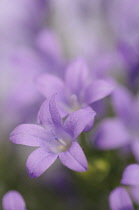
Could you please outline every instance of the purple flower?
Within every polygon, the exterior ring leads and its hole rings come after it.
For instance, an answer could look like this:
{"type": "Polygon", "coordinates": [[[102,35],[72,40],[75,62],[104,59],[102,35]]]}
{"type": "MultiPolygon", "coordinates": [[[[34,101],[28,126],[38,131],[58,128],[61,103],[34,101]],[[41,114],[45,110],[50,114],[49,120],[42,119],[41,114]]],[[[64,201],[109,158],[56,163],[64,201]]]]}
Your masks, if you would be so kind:
{"type": "Polygon", "coordinates": [[[110,194],[109,201],[111,209],[112,210],[132,210],[134,209],[132,203],[131,199],[137,203],[138,205],[139,203],[139,164],[131,164],[126,167],[123,173],[121,181],[121,184],[124,185],[128,186],[128,190],[124,187],[118,187],[111,192],[110,194]]]}
{"type": "Polygon", "coordinates": [[[127,166],[124,171],[121,182],[122,184],[131,186],[135,186],[139,185],[139,164],[132,164],[128,166],[127,166]]]}
{"type": "Polygon", "coordinates": [[[109,16],[108,15],[108,20],[110,20],[110,24],[116,36],[116,43],[118,47],[118,51],[120,48],[121,55],[122,53],[124,59],[123,60],[125,63],[126,71],[129,82],[132,87],[138,87],[139,81],[139,70],[138,72],[139,67],[139,63],[138,59],[139,53],[139,36],[138,38],[139,30],[139,21],[138,23],[139,15],[139,1],[137,0],[133,0],[133,6],[131,1],[129,1],[123,0],[122,2],[119,0],[115,0],[113,1],[108,1],[108,5],[107,9],[108,9],[107,13],[109,16]],[[132,6],[132,11],[131,9],[132,6]]]}
{"type": "Polygon", "coordinates": [[[122,176],[121,183],[121,184],[129,186],[128,187],[133,200],[139,205],[139,164],[131,164],[127,166],[124,171],[122,176]]]}
{"type": "Polygon", "coordinates": [[[104,149],[114,149],[119,148],[125,146],[129,146],[138,161],[139,159],[139,131],[138,127],[139,121],[139,96],[135,97],[125,88],[121,86],[115,90],[112,95],[112,100],[113,106],[117,115],[117,117],[104,119],[99,126],[97,132],[96,130],[95,143],[99,148],[104,149]]]}
{"type": "Polygon", "coordinates": [[[95,113],[90,107],[84,108],[86,109],[81,109],[69,115],[63,125],[62,119],[57,107],[55,100],[55,94],[51,98],[44,102],[40,109],[38,116],[38,121],[40,125],[27,124],[23,124],[17,127],[10,135],[10,139],[13,143],[26,145],[29,146],[40,147],[32,153],[29,157],[27,161],[27,167],[29,175],[33,178],[40,176],[44,171],[48,169],[51,164],[59,157],[59,158],[64,165],[69,168],[76,171],[86,171],[88,166],[86,158],[80,146],[77,142],[76,139],[82,131],[85,131],[90,123],[93,124],[95,113]]]}
{"type": "Polygon", "coordinates": [[[118,187],[116,188],[110,193],[109,200],[111,210],[132,210],[134,209],[132,204],[132,200],[139,204],[139,199],[138,201],[139,195],[139,164],[132,164],[128,166],[127,166],[124,171],[122,176],[121,183],[123,185],[124,185],[128,186],[128,190],[124,187],[118,187]]]}
{"type": "Polygon", "coordinates": [[[127,209],[132,210],[133,208],[133,207],[131,199],[135,201],[138,205],[139,203],[139,164],[132,164],[128,166],[127,166],[124,171],[122,176],[121,183],[122,184],[128,186],[128,191],[123,187],[118,187],[112,191],[109,198],[110,204],[111,209],[114,210],[123,210],[121,209],[129,210],[127,209]]]}
{"type": "Polygon", "coordinates": [[[110,209],[113,210],[134,210],[131,199],[128,193],[124,187],[118,187],[114,189],[110,194],[109,199],[110,209]]]}
{"type": "Polygon", "coordinates": [[[3,197],[2,202],[3,210],[26,210],[26,207],[25,202],[23,198],[19,192],[15,191],[10,191],[6,193],[3,197]]]}
{"type": "Polygon", "coordinates": [[[50,74],[45,74],[40,77],[37,82],[38,88],[43,95],[47,98],[53,94],[57,92],[58,94],[58,99],[61,113],[65,116],[74,111],[92,104],[93,103],[103,98],[111,93],[113,89],[112,84],[104,80],[99,80],[93,79],[89,73],[89,71],[87,65],[84,60],[80,59],[78,59],[69,66],[66,71],[65,76],[65,80],[63,81],[62,79],[50,74]]]}

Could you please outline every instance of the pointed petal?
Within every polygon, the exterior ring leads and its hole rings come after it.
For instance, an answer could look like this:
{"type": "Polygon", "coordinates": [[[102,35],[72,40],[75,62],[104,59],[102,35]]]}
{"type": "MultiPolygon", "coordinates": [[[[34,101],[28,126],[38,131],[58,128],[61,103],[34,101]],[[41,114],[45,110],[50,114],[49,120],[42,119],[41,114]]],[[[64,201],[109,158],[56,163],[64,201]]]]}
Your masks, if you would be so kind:
{"type": "Polygon", "coordinates": [[[85,96],[84,101],[88,104],[90,104],[104,98],[105,97],[112,93],[113,89],[114,89],[113,85],[109,82],[104,80],[95,80],[86,88],[85,92],[85,96]]]}
{"type": "Polygon", "coordinates": [[[83,109],[79,109],[79,110],[72,113],[68,116],[65,122],[64,126],[69,132],[70,133],[71,133],[74,139],[78,137],[81,132],[89,130],[93,125],[94,121],[95,113],[90,107],[87,107],[83,109]]]}
{"type": "Polygon", "coordinates": [[[62,126],[62,119],[57,106],[56,101],[56,94],[55,94],[50,98],[49,107],[49,108],[54,125],[55,124],[59,126],[62,126]]]}
{"type": "Polygon", "coordinates": [[[132,164],[128,166],[127,166],[124,171],[122,177],[121,183],[125,185],[139,185],[139,164],[132,164]]]}
{"type": "Polygon", "coordinates": [[[51,129],[53,126],[54,128],[54,126],[50,112],[49,108],[49,104],[50,98],[49,98],[45,100],[41,106],[39,111],[38,114],[37,118],[37,122],[42,125],[46,128],[51,129]]]}
{"type": "Polygon", "coordinates": [[[95,139],[95,144],[97,147],[105,150],[110,149],[120,148],[121,147],[129,144],[130,142],[130,137],[128,133],[128,131],[122,122],[117,118],[109,118],[107,119],[102,121],[102,122],[99,126],[96,132],[95,139]]]}
{"type": "Polygon", "coordinates": [[[83,59],[79,59],[75,61],[74,61],[68,68],[66,72],[66,79],[65,77],[67,87],[69,88],[71,94],[76,94],[78,95],[83,88],[84,90],[84,88],[88,83],[89,77],[89,73],[88,68],[86,63],[83,59]]]}
{"type": "Polygon", "coordinates": [[[38,123],[41,124],[50,130],[51,128],[51,130],[55,129],[55,124],[61,126],[62,124],[62,120],[56,103],[55,98],[55,93],[54,95],[45,101],[42,105],[39,111],[38,116],[38,123]]]}
{"type": "Polygon", "coordinates": [[[117,187],[117,188],[113,190],[110,194],[109,198],[110,208],[112,210],[134,210],[131,199],[130,198],[127,192],[124,187],[117,187]]]}
{"type": "Polygon", "coordinates": [[[33,178],[39,177],[42,174],[51,166],[56,159],[58,155],[53,153],[48,153],[44,148],[40,148],[31,153],[27,160],[26,166],[28,170],[29,176],[33,178]]]}
{"type": "Polygon", "coordinates": [[[84,153],[82,149],[78,143],[77,142],[73,142],[72,145],[68,151],[64,152],[59,154],[59,157],[61,161],[63,164],[64,165],[69,168],[76,171],[82,172],[87,170],[88,166],[88,164],[84,153]]]}
{"type": "Polygon", "coordinates": [[[17,126],[14,130],[10,135],[10,141],[11,141],[16,144],[20,144],[30,146],[34,146],[36,147],[45,145],[47,141],[49,141],[52,137],[51,133],[50,132],[46,132],[48,131],[42,127],[38,125],[30,124],[24,124],[17,126]]]}
{"type": "Polygon", "coordinates": [[[6,193],[3,197],[2,202],[3,210],[17,210],[15,209],[21,210],[25,210],[26,208],[25,202],[23,198],[19,192],[15,191],[10,191],[6,193]]]}
{"type": "Polygon", "coordinates": [[[48,74],[44,74],[39,77],[37,81],[37,85],[38,89],[43,96],[47,98],[51,96],[56,93],[58,93],[58,97],[61,98],[62,98],[64,88],[64,84],[62,80],[58,77],[55,76],[51,74],[46,73],[48,74]]]}

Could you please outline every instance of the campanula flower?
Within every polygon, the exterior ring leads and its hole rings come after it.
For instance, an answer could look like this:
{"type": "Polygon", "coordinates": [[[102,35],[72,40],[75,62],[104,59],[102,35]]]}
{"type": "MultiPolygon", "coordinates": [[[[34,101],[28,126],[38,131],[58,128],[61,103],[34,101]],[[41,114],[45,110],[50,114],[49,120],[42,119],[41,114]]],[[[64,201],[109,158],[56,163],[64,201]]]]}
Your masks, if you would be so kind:
{"type": "Polygon", "coordinates": [[[97,131],[96,130],[95,143],[99,148],[106,150],[104,149],[113,149],[120,148],[125,146],[129,146],[129,147],[135,156],[138,161],[139,161],[139,131],[138,127],[139,121],[139,96],[137,95],[136,97],[131,94],[129,90],[124,87],[120,86],[113,92],[112,97],[112,101],[114,109],[117,115],[116,117],[104,119],[100,124],[97,131]]]}
{"type": "Polygon", "coordinates": [[[8,192],[3,196],[2,203],[3,210],[26,210],[26,205],[24,200],[20,193],[16,191],[10,191],[8,192]]]}
{"type": "Polygon", "coordinates": [[[139,164],[131,164],[127,166],[124,171],[122,177],[121,183],[125,185],[134,186],[135,186],[139,185],[139,164]]]}
{"type": "Polygon", "coordinates": [[[125,81],[127,81],[131,86],[135,88],[135,87],[138,88],[139,80],[139,70],[138,72],[139,67],[139,63],[138,59],[139,55],[139,36],[138,38],[139,30],[139,25],[138,21],[139,17],[139,1],[137,0],[133,0],[133,6],[131,1],[129,1],[123,0],[122,2],[119,0],[116,0],[112,1],[108,1],[107,12],[108,17],[108,21],[110,22],[111,29],[112,29],[115,35],[116,40],[115,41],[116,46],[123,57],[123,61],[125,62],[126,72],[127,77],[126,77],[125,81]],[[131,9],[132,6],[132,11],[131,9]]]}
{"type": "Polygon", "coordinates": [[[116,188],[110,193],[109,200],[111,210],[132,210],[134,209],[132,204],[132,200],[139,204],[139,168],[139,164],[129,164],[125,169],[122,176],[121,183],[123,185],[128,186],[128,188],[122,187],[118,187],[116,188]]]}
{"type": "Polygon", "coordinates": [[[129,186],[128,187],[133,200],[139,205],[139,164],[131,164],[127,166],[124,171],[122,176],[121,183],[121,184],[129,186]]]}
{"type": "Polygon", "coordinates": [[[110,209],[113,210],[134,210],[131,199],[128,193],[124,187],[118,187],[114,189],[110,194],[109,199],[110,209]]]}
{"type": "Polygon", "coordinates": [[[93,103],[103,98],[111,93],[113,89],[113,87],[111,83],[104,80],[97,80],[92,78],[86,63],[83,59],[79,59],[75,61],[67,68],[65,75],[65,79],[64,81],[60,78],[51,74],[45,74],[41,76],[38,80],[37,85],[40,92],[47,98],[53,94],[57,92],[58,94],[58,100],[60,108],[61,113],[65,116],[74,111],[92,104],[93,103]]]}
{"type": "Polygon", "coordinates": [[[91,123],[93,124],[95,113],[90,107],[84,108],[72,113],[73,114],[69,115],[63,125],[62,119],[57,106],[55,99],[55,95],[54,95],[44,102],[41,107],[38,116],[38,121],[39,125],[29,124],[24,124],[20,125],[11,133],[10,137],[10,141],[17,144],[21,144],[29,146],[40,147],[34,151],[29,157],[26,164],[29,174],[32,178],[40,176],[44,171],[48,169],[51,164],[59,157],[60,161],[67,167],[73,170],[78,171],[86,171],[88,166],[86,158],[82,149],[78,143],[77,143],[76,139],[82,131],[86,130],[86,127],[91,123]]]}

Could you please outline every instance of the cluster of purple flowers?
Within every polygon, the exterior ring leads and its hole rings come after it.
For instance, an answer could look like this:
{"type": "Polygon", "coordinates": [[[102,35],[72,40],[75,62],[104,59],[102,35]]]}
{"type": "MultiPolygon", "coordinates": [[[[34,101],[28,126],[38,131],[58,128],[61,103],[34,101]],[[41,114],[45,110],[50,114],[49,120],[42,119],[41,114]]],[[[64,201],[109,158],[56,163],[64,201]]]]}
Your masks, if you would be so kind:
{"type": "Polygon", "coordinates": [[[47,74],[40,76],[37,82],[38,89],[44,94],[47,99],[42,105],[38,113],[37,125],[29,124],[23,124],[19,126],[11,133],[10,137],[10,141],[17,144],[21,144],[29,146],[39,147],[39,149],[35,150],[29,157],[27,161],[27,167],[30,177],[37,177],[41,175],[58,157],[64,165],[73,170],[78,171],[86,171],[88,167],[86,158],[79,144],[76,139],[83,132],[89,131],[92,127],[94,122],[95,112],[91,107],[92,103],[103,98],[111,93],[113,88],[111,84],[104,80],[98,80],[94,79],[94,81],[89,79],[89,72],[86,63],[82,60],[77,60],[67,68],[66,72],[65,81],[65,85],[61,78],[59,78],[51,74],[47,74]]]}
{"type": "MultiPolygon", "coordinates": [[[[16,127],[10,135],[10,141],[16,144],[20,144],[29,146],[38,147],[28,158],[26,165],[30,177],[34,178],[38,177],[48,169],[58,157],[63,165],[75,171],[82,172],[86,171],[88,169],[88,165],[86,157],[82,149],[77,140],[78,136],[83,132],[89,131],[93,125],[96,113],[92,107],[94,102],[102,99],[113,91],[113,87],[111,83],[102,79],[90,78],[89,74],[89,70],[85,61],[81,59],[75,61],[67,68],[65,76],[65,82],[63,79],[52,74],[44,74],[37,78],[36,84],[40,92],[47,98],[42,104],[38,113],[37,124],[22,124],[16,127]]],[[[14,209],[16,205],[19,205],[21,209],[25,209],[23,200],[17,192],[13,191],[6,194],[3,199],[3,205],[5,210],[11,205],[10,210],[14,209]],[[11,199],[18,200],[18,203],[12,203],[11,199]],[[9,200],[8,205],[7,200],[9,200]]]]}
{"type": "MultiPolygon", "coordinates": [[[[139,0],[134,0],[133,11],[131,9],[132,3],[126,0],[105,1],[106,5],[102,0],[86,3],[81,0],[77,0],[74,4],[69,0],[62,1],[36,0],[33,2],[25,0],[20,2],[16,9],[9,5],[10,11],[13,12],[10,27],[16,30],[9,33],[9,28],[4,28],[4,33],[0,41],[3,52],[0,51],[0,64],[3,69],[2,75],[10,80],[3,88],[5,93],[0,97],[2,108],[0,111],[2,117],[7,109],[7,117],[0,127],[5,136],[5,127],[12,131],[9,138],[12,143],[37,148],[29,156],[26,163],[27,172],[31,178],[36,178],[40,176],[58,159],[67,168],[77,172],[84,172],[88,170],[88,158],[80,141],[83,133],[89,132],[88,139],[89,146],[102,151],[117,150],[118,155],[126,161],[126,157],[132,157],[133,164],[131,164],[131,160],[127,163],[120,182],[121,186],[112,186],[112,190],[109,196],[109,205],[111,210],[134,210],[134,203],[139,204],[139,127],[139,53],[139,30],[138,26],[139,8],[139,0]],[[48,18],[48,23],[54,27],[54,31],[44,25],[49,6],[55,14],[51,22],[48,18]],[[56,35],[60,33],[63,36],[65,50],[68,58],[64,55],[61,42],[56,35]],[[97,33],[90,29],[90,25],[98,26],[97,33]],[[102,21],[105,29],[105,34],[102,39],[102,21]],[[22,8],[22,12],[19,16],[18,7],[22,8]],[[86,20],[82,27],[81,19],[86,20]],[[28,7],[28,16],[24,15],[28,7]],[[68,23],[71,18],[72,20],[68,28],[68,23]],[[62,14],[66,18],[59,18],[62,14]],[[93,126],[93,136],[91,131],[93,126]],[[7,45],[3,44],[7,41],[7,45]]],[[[3,196],[2,205],[4,210],[26,210],[25,202],[19,192],[15,191],[9,191],[3,196]]],[[[1,4],[5,8],[5,2],[1,4]]],[[[16,5],[18,0],[14,0],[16,5]]]]}

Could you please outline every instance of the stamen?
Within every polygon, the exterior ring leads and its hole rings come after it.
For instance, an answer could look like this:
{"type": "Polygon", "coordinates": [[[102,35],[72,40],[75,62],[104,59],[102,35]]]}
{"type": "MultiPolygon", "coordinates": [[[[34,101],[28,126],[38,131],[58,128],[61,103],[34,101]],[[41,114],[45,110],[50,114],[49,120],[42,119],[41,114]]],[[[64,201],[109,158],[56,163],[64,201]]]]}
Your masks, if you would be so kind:
{"type": "MultiPolygon", "coordinates": [[[[63,140],[62,138],[58,138],[54,133],[52,129],[51,128],[51,132],[55,140],[56,140],[61,144],[66,147],[67,145],[63,140]]],[[[51,138],[50,142],[52,140],[51,138]]]]}
{"type": "Polygon", "coordinates": [[[80,106],[78,100],[77,96],[74,94],[73,94],[70,99],[72,107],[74,111],[79,109],[80,106]]]}

